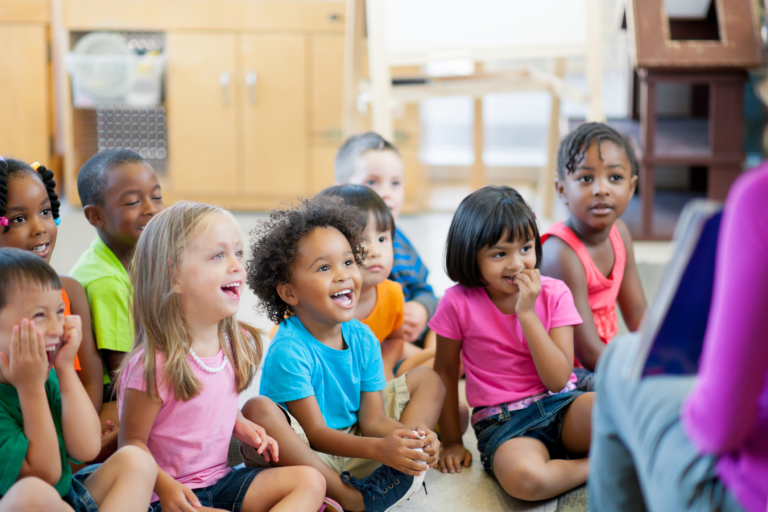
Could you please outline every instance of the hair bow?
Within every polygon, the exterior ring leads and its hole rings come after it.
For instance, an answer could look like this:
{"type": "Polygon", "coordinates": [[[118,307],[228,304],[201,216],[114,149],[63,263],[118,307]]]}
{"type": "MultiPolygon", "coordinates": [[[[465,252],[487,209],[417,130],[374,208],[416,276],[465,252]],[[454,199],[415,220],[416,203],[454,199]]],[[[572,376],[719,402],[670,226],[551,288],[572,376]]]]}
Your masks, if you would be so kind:
{"type": "Polygon", "coordinates": [[[38,170],[41,164],[39,162],[35,162],[31,164],[31,167],[36,171],[38,170]]]}
{"type": "Polygon", "coordinates": [[[9,223],[9,220],[4,216],[2,217],[0,217],[0,226],[7,227],[9,223]]]}

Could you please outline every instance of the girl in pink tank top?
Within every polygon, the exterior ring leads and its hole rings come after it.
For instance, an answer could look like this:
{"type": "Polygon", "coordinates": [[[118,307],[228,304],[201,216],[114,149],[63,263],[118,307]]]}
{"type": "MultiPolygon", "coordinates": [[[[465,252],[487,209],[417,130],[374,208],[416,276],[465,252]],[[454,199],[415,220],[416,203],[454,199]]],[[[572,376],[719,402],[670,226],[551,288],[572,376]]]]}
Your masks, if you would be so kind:
{"type": "MultiPolygon", "coordinates": [[[[558,154],[558,175],[555,183],[558,194],[571,213],[565,222],[554,224],[542,237],[543,247],[542,274],[562,280],[568,285],[573,294],[575,304],[584,321],[574,332],[576,364],[592,372],[605,345],[618,333],[617,302],[621,308],[624,320],[631,331],[637,330],[646,308],[646,302],[635,263],[631,236],[625,224],[619,219],[626,209],[637,185],[637,165],[632,146],[626,138],[605,124],[599,123],[585,123],[572,132],[562,141],[558,154]]],[[[591,389],[591,375],[576,371],[582,389],[591,389]]]]}

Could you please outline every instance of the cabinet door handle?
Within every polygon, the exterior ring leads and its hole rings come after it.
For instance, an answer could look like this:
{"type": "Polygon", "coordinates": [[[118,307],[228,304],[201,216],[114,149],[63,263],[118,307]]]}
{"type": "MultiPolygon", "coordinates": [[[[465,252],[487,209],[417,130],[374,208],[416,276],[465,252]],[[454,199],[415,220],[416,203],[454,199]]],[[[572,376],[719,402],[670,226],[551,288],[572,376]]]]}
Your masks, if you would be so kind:
{"type": "Polygon", "coordinates": [[[222,97],[222,101],[225,106],[229,105],[230,102],[229,87],[231,81],[229,72],[225,71],[220,74],[219,80],[221,87],[222,97]]]}
{"type": "Polygon", "coordinates": [[[246,81],[248,92],[249,101],[251,105],[256,105],[256,96],[257,74],[255,71],[251,71],[246,74],[245,82],[246,81]]]}

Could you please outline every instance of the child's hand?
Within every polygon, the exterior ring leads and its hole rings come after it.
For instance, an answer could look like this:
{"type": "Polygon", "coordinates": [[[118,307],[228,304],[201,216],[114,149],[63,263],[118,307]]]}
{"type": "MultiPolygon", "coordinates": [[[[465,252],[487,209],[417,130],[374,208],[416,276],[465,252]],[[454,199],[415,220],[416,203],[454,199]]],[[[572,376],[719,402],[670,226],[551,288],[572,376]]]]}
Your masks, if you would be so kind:
{"type": "Polygon", "coordinates": [[[444,473],[461,473],[462,465],[465,467],[470,467],[472,460],[472,456],[470,452],[463,447],[463,444],[451,444],[443,447],[439,457],[439,470],[444,473]]]}
{"type": "Polygon", "coordinates": [[[264,457],[267,462],[275,462],[279,461],[279,449],[276,440],[267,435],[265,430],[260,426],[244,418],[238,418],[235,425],[234,434],[235,438],[256,448],[258,453],[264,457]]]}
{"type": "Polygon", "coordinates": [[[437,467],[439,453],[441,444],[435,432],[423,425],[419,425],[416,430],[425,438],[421,439],[424,443],[423,451],[429,456],[427,463],[430,467],[437,467]]]}
{"type": "Polygon", "coordinates": [[[513,279],[520,289],[515,310],[517,314],[524,312],[533,311],[535,302],[541,290],[541,284],[540,273],[538,269],[524,269],[513,279]]]}
{"type": "Polygon", "coordinates": [[[63,335],[61,337],[61,341],[62,345],[55,358],[54,365],[59,369],[70,368],[74,368],[74,361],[82,339],[82,322],[80,316],[76,315],[70,315],[65,318],[63,335]]]}
{"type": "Polygon", "coordinates": [[[410,475],[416,476],[428,469],[427,461],[430,458],[428,454],[422,451],[417,451],[413,448],[424,448],[426,439],[422,440],[417,438],[415,433],[411,430],[405,429],[400,429],[392,432],[387,437],[376,440],[380,443],[377,453],[381,454],[381,458],[376,459],[385,465],[410,475]]]}
{"type": "Polygon", "coordinates": [[[0,353],[0,370],[5,378],[16,388],[30,388],[44,385],[48,377],[49,366],[45,348],[45,339],[43,334],[36,329],[34,322],[24,318],[21,324],[13,327],[9,353],[8,355],[0,353]]]}
{"type": "Polygon", "coordinates": [[[422,304],[416,301],[407,301],[404,306],[403,329],[404,338],[409,342],[414,342],[425,328],[428,320],[428,313],[426,307],[422,304]]]}
{"type": "Polygon", "coordinates": [[[156,487],[155,491],[158,496],[163,511],[172,512],[198,512],[202,505],[196,495],[188,487],[169,478],[167,483],[160,486],[156,487]]]}

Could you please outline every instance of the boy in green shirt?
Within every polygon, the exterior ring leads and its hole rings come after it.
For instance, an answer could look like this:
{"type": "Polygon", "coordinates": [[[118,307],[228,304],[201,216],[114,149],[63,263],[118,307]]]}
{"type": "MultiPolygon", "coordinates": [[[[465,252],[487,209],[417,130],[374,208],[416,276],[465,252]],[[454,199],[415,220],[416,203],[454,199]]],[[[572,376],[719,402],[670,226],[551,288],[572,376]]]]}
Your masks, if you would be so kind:
{"type": "Polygon", "coordinates": [[[20,480],[33,477],[52,487],[64,501],[49,503],[45,510],[85,512],[117,510],[147,510],[155,480],[156,466],[151,456],[131,446],[120,450],[103,464],[90,466],[73,476],[67,460],[93,460],[101,449],[99,418],[74,369],[74,358],[82,339],[81,318],[73,314],[65,318],[60,279],[54,270],[42,259],[28,252],[17,249],[0,249],[0,497],[0,503],[21,499],[12,488],[20,480]]]}
{"type": "MultiPolygon", "coordinates": [[[[110,383],[123,358],[133,347],[134,336],[131,303],[132,292],[129,277],[131,255],[142,231],[151,218],[164,208],[159,182],[152,167],[137,153],[127,150],[106,150],[91,157],[82,167],[78,176],[78,192],[87,219],[97,230],[97,237],[71,270],[71,275],[81,283],[88,298],[96,343],[104,361],[105,405],[114,401],[114,394],[110,383]]],[[[118,423],[116,407],[113,402],[115,412],[112,421],[118,423]]]]}

